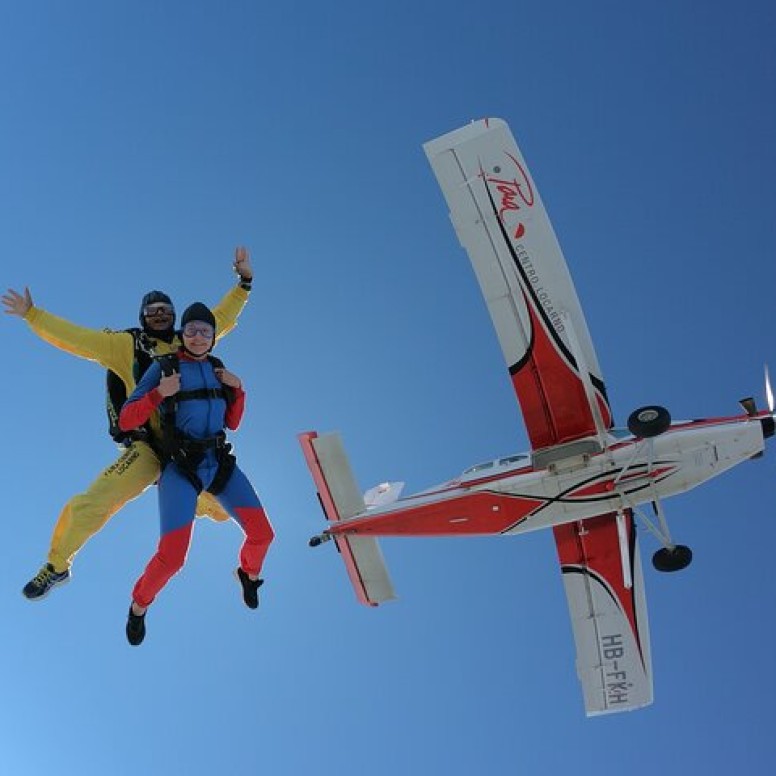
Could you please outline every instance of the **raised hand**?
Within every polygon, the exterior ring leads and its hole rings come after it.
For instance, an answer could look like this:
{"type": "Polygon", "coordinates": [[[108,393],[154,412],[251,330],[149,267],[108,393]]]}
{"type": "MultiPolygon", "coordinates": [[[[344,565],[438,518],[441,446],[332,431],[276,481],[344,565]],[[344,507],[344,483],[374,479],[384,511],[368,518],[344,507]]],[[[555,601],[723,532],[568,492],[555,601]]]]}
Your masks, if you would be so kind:
{"type": "Polygon", "coordinates": [[[33,301],[30,293],[29,288],[25,287],[24,296],[12,289],[8,289],[7,293],[2,296],[2,302],[5,308],[5,314],[15,315],[23,318],[33,306],[33,301]]]}
{"type": "Polygon", "coordinates": [[[238,246],[235,250],[235,257],[233,265],[234,270],[243,280],[248,281],[252,280],[253,276],[253,271],[248,250],[243,246],[238,246]]]}

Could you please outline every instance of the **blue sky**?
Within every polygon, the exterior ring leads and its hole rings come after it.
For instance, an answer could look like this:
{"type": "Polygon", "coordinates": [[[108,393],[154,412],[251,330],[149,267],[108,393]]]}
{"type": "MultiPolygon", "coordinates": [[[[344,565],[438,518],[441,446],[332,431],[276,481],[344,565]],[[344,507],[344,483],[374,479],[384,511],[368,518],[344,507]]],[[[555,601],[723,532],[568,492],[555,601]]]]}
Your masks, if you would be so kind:
{"type": "Polygon", "coordinates": [[[765,2],[516,2],[468,7],[448,2],[72,2],[0,3],[0,193],[3,288],[30,286],[37,305],[88,326],[133,326],[143,292],[162,287],[182,306],[197,299],[214,302],[230,287],[233,246],[250,246],[256,271],[255,291],[236,331],[217,351],[249,390],[247,416],[234,441],[279,534],[267,562],[263,603],[258,615],[243,608],[231,573],[239,541],[236,527],[198,523],[187,568],[167,587],[148,617],[149,635],[140,650],[127,646],[123,631],[131,586],[155,547],[158,521],[153,491],[128,506],[79,554],[71,583],[36,605],[18,593],[43,560],[56,515],[116,454],[104,430],[102,370],[39,342],[16,318],[5,318],[5,541],[0,576],[3,617],[0,771],[16,774],[256,773],[287,774],[589,774],[767,773],[774,756],[774,714],[773,457],[767,455],[665,505],[675,537],[695,549],[694,565],[681,575],[659,576],[649,565],[654,542],[642,531],[655,679],[655,705],[638,713],[586,720],[575,672],[573,640],[552,537],[385,540],[382,545],[400,600],[373,611],[358,606],[333,546],[310,550],[305,543],[323,522],[295,434],[310,429],[341,431],[363,489],[385,479],[406,479],[410,492],[444,480],[481,460],[526,449],[527,440],[485,305],[420,145],[484,115],[507,120],[533,173],[575,279],[618,422],[643,403],[664,403],[677,419],[734,414],[741,396],[762,396],[762,364],[776,365],[772,299],[776,282],[776,108],[776,6],[765,2]]]}

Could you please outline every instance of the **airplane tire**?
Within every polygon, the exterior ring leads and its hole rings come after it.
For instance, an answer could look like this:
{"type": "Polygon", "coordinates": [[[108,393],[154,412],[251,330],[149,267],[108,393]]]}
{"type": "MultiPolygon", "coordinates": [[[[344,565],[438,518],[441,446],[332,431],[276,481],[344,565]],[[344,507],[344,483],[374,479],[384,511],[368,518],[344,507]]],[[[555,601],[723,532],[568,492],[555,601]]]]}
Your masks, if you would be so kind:
{"type": "Polygon", "coordinates": [[[650,438],[655,437],[661,434],[669,428],[671,423],[671,417],[669,411],[664,407],[657,405],[650,405],[635,410],[629,417],[627,425],[630,432],[635,436],[643,438],[650,438]]]}
{"type": "Polygon", "coordinates": [[[663,548],[654,553],[652,560],[653,565],[656,570],[662,572],[672,572],[679,571],[689,566],[692,560],[692,552],[690,548],[684,545],[676,545],[673,549],[663,548]]]}

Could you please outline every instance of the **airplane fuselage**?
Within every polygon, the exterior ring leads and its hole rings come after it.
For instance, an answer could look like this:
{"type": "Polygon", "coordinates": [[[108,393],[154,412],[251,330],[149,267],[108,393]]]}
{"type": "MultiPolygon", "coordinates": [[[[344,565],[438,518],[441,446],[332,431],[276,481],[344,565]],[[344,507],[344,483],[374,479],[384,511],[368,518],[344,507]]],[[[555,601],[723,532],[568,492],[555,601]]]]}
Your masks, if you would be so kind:
{"type": "Polygon", "coordinates": [[[464,475],[441,486],[362,513],[329,528],[330,533],[385,535],[444,535],[515,534],[575,521],[632,508],[689,490],[764,451],[764,434],[761,415],[674,423],[666,432],[650,440],[611,437],[603,453],[572,455],[555,461],[544,468],[534,468],[528,455],[523,458],[530,465],[521,465],[518,455],[501,461],[514,461],[500,466],[495,462],[468,470],[464,475]]]}

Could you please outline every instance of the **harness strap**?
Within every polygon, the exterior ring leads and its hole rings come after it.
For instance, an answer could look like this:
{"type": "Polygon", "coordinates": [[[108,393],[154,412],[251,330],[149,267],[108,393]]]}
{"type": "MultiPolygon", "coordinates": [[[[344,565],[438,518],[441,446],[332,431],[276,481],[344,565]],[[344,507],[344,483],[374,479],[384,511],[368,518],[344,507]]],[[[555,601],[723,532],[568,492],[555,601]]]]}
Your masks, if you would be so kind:
{"type": "MultiPolygon", "coordinates": [[[[121,408],[127,399],[127,389],[122,379],[114,372],[107,370],[106,377],[106,406],[109,423],[109,433],[116,443],[127,446],[137,439],[145,441],[145,437],[138,437],[135,432],[123,432],[118,425],[118,419],[121,408]]],[[[152,362],[155,355],[155,342],[144,332],[136,327],[122,330],[133,337],[133,355],[132,372],[134,380],[138,382],[152,362]]],[[[145,429],[145,435],[150,434],[150,426],[146,423],[140,428],[145,429]]]]}
{"type": "Polygon", "coordinates": [[[174,395],[177,402],[190,400],[205,399],[222,399],[227,400],[227,396],[226,391],[222,388],[202,388],[198,389],[185,391],[180,391],[174,395]]]}
{"type": "Polygon", "coordinates": [[[216,436],[203,440],[177,435],[178,446],[171,458],[181,472],[192,484],[198,494],[203,490],[203,484],[196,471],[206,452],[211,449],[215,450],[218,467],[213,479],[207,490],[214,495],[220,494],[230,479],[236,464],[236,457],[231,453],[232,445],[226,441],[226,434],[222,432],[216,436]]]}
{"type": "Polygon", "coordinates": [[[215,436],[203,439],[199,439],[186,436],[179,433],[176,436],[177,445],[187,453],[203,453],[209,450],[222,448],[227,445],[225,432],[221,432],[215,436]]]}
{"type": "MultiPolygon", "coordinates": [[[[164,455],[162,462],[162,468],[169,460],[174,461],[183,475],[187,478],[199,494],[203,489],[203,485],[196,471],[205,454],[210,450],[214,450],[218,464],[218,469],[208,489],[213,494],[220,493],[229,481],[236,465],[236,459],[230,452],[232,447],[226,440],[226,433],[222,430],[212,438],[198,439],[186,436],[176,428],[176,416],[177,404],[181,401],[201,399],[223,399],[230,405],[234,400],[234,390],[226,386],[216,388],[203,388],[179,392],[165,399],[161,406],[161,415],[164,455]]],[[[169,354],[158,358],[163,375],[168,375],[179,371],[179,360],[176,354],[169,354]]],[[[223,368],[223,363],[214,356],[208,355],[208,359],[214,368],[223,368]]]]}
{"type": "Polygon", "coordinates": [[[231,448],[231,444],[227,444],[225,447],[219,450],[218,455],[219,467],[211,483],[208,488],[208,492],[216,496],[221,493],[228,483],[233,473],[236,466],[236,457],[230,452],[231,448]]]}

